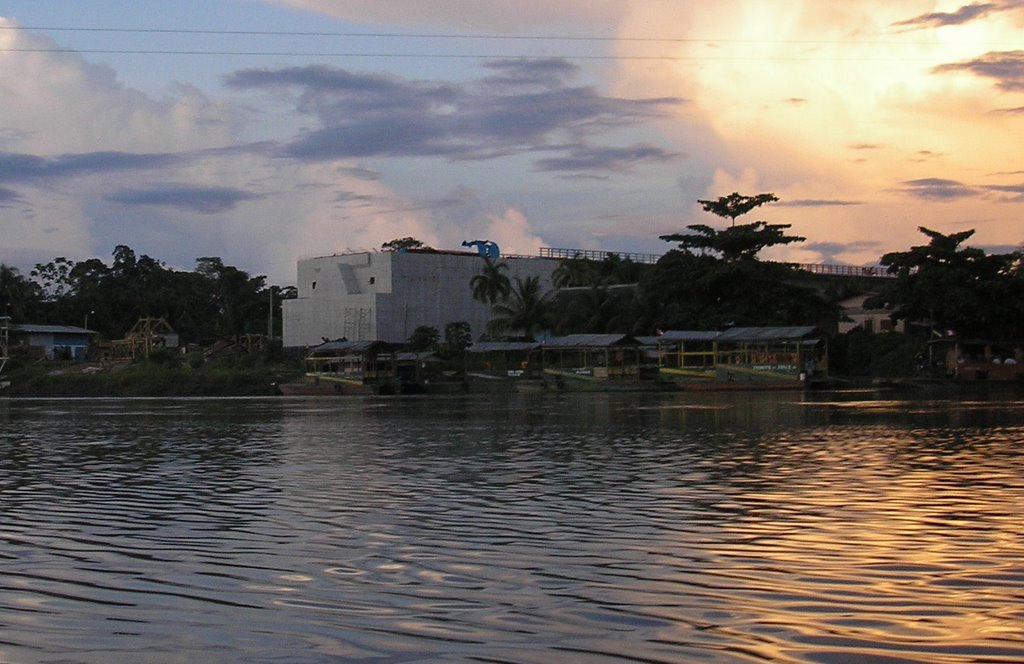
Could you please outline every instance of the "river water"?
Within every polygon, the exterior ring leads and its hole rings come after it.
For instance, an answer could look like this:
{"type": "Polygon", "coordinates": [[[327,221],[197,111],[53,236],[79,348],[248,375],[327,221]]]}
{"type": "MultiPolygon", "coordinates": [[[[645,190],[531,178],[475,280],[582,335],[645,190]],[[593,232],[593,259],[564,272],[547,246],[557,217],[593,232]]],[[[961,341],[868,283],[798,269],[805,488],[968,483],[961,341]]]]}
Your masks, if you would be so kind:
{"type": "Polygon", "coordinates": [[[8,400],[0,408],[0,662],[1019,662],[1024,657],[1024,398],[1011,394],[794,393],[614,394],[239,400],[8,400]]]}

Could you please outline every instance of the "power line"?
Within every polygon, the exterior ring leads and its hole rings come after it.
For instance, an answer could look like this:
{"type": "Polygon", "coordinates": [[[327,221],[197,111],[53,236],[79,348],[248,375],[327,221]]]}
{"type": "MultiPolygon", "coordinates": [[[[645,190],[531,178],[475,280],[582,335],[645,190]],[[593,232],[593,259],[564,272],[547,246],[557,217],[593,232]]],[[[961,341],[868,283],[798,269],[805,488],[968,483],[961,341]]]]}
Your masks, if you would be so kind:
{"type": "MultiPolygon", "coordinates": [[[[81,32],[102,33],[228,36],[336,37],[341,38],[474,40],[550,41],[679,43],[683,44],[704,43],[792,45],[820,46],[825,45],[934,45],[932,41],[854,40],[812,40],[686,37],[651,37],[629,36],[489,34],[365,32],[238,30],[165,28],[94,27],[60,26],[30,26],[2,25],[0,30],[17,31],[81,32]]],[[[1011,42],[984,42],[990,46],[1005,45],[1011,42]]]]}

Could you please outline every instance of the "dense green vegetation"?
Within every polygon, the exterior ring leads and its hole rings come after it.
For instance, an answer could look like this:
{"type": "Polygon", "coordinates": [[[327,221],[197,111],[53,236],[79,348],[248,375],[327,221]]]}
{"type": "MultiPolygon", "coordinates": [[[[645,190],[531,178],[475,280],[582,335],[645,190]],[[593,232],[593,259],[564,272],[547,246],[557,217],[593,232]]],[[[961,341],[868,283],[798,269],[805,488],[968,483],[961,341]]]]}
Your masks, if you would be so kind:
{"type": "Polygon", "coordinates": [[[109,265],[96,258],[78,262],[59,257],[45,264],[37,264],[27,277],[10,267],[0,265],[0,309],[15,321],[43,324],[79,324],[95,330],[108,339],[121,338],[141,317],[164,318],[179,335],[183,343],[207,343],[220,338],[267,332],[272,306],[276,328],[280,334],[280,301],[295,296],[294,289],[266,285],[264,276],[253,276],[214,257],[198,257],[195,269],[189,272],[170,269],[160,261],[145,255],[138,257],[129,246],[120,245],[115,248],[109,265]]]}

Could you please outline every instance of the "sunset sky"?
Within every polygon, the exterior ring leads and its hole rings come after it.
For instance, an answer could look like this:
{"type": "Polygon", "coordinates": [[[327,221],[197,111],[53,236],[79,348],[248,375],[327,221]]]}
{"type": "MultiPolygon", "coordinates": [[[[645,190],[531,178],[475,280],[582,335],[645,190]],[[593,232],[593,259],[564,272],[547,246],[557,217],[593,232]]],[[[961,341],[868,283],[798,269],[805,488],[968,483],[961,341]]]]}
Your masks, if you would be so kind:
{"type": "Polygon", "coordinates": [[[695,202],[732,193],[774,192],[781,200],[743,219],[787,223],[808,240],[768,257],[803,262],[875,264],[882,253],[924,243],[918,225],[946,232],[977,229],[971,243],[995,252],[1019,248],[1024,240],[1024,1],[837,0],[516,0],[244,0],[106,1],[6,0],[0,8],[0,261],[27,271],[55,257],[109,259],[115,245],[124,244],[180,269],[191,269],[197,257],[211,255],[282,285],[294,282],[297,258],[353,250],[370,250],[395,237],[414,236],[438,248],[458,248],[462,240],[493,239],[508,253],[534,254],[542,246],[663,254],[671,246],[657,238],[695,223],[721,224],[695,202]]]}

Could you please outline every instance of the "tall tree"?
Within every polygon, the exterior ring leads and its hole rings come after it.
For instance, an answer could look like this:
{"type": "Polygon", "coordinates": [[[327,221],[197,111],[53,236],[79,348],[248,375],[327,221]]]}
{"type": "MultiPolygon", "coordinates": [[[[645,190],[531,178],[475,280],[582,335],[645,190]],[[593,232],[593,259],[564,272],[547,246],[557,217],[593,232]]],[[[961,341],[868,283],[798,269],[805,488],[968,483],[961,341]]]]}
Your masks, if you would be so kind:
{"type": "Polygon", "coordinates": [[[715,255],[727,261],[748,260],[756,259],[758,253],[768,247],[805,241],[805,237],[784,234],[791,224],[769,224],[763,220],[751,223],[732,226],[723,230],[717,230],[705,225],[698,224],[687,226],[693,233],[664,235],[660,239],[679,242],[679,249],[715,255]]]}
{"type": "Polygon", "coordinates": [[[730,325],[786,325],[807,324],[822,325],[834,321],[838,315],[837,307],[812,289],[800,285],[796,270],[788,265],[757,260],[758,253],[766,248],[804,241],[803,237],[787,234],[790,224],[772,224],[762,221],[736,225],[736,218],[762,205],[779,200],[772,194],[745,196],[735,193],[712,201],[700,201],[707,211],[732,221],[732,225],[722,230],[701,224],[687,226],[691,232],[659,236],[665,241],[678,242],[679,250],[668,252],[641,281],[641,301],[645,303],[642,319],[647,329],[689,327],[699,329],[713,329],[730,325]]]}
{"type": "Polygon", "coordinates": [[[895,277],[882,292],[865,303],[869,307],[892,307],[894,319],[923,322],[939,332],[952,331],[961,336],[1000,337],[1011,338],[1024,335],[1024,282],[1020,267],[1021,252],[988,255],[983,250],[963,245],[974,233],[973,229],[947,235],[924,227],[918,229],[930,239],[927,245],[914,246],[906,251],[886,253],[880,261],[895,277]]]}
{"type": "Polygon", "coordinates": [[[737,191],[729,195],[720,197],[715,200],[698,200],[704,210],[724,218],[729,218],[734,226],[736,218],[745,214],[756,208],[768,203],[780,200],[772,193],[764,193],[753,196],[740,195],[737,191]]]}
{"type": "Polygon", "coordinates": [[[785,234],[792,224],[770,224],[762,220],[736,226],[736,218],[763,204],[779,200],[772,194],[760,194],[756,196],[744,196],[734,193],[713,201],[700,200],[705,210],[724,218],[729,218],[732,222],[729,228],[718,230],[703,224],[687,225],[692,233],[678,233],[659,236],[662,240],[679,243],[679,248],[685,251],[715,255],[727,261],[756,258],[757,254],[765,248],[805,241],[804,237],[785,234]]]}

